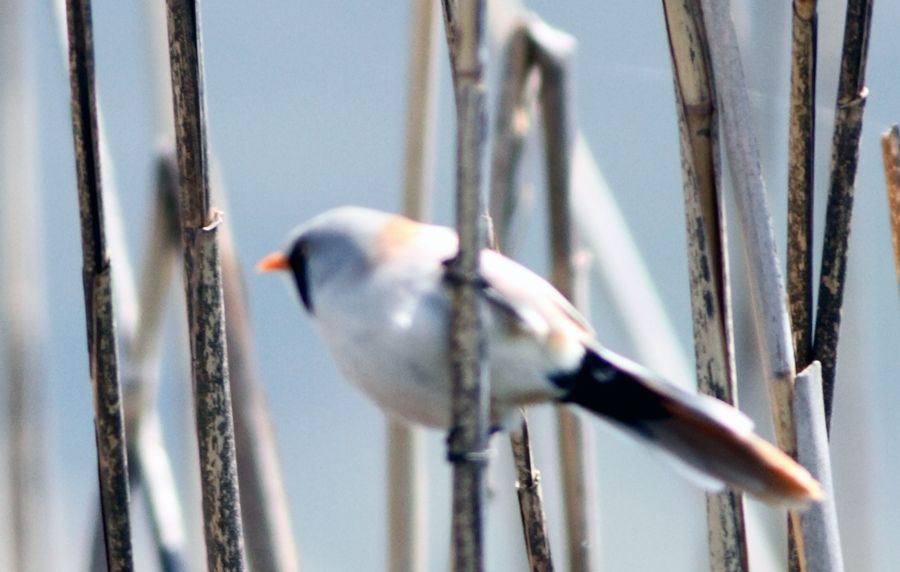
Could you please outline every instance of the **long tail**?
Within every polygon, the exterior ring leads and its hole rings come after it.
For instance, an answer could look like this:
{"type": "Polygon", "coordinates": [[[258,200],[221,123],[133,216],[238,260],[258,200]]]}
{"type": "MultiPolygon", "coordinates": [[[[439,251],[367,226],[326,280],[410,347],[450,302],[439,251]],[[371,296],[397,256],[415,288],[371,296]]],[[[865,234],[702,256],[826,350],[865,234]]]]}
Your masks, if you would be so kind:
{"type": "Polygon", "coordinates": [[[754,433],[752,421],[738,410],[714,398],[690,393],[659,379],[641,366],[601,348],[588,349],[578,372],[555,378],[556,383],[569,391],[562,400],[574,403],[600,415],[648,443],[661,449],[715,482],[722,482],[771,503],[799,505],[822,498],[822,491],[817,481],[801,466],[783,452],[754,433]]]}

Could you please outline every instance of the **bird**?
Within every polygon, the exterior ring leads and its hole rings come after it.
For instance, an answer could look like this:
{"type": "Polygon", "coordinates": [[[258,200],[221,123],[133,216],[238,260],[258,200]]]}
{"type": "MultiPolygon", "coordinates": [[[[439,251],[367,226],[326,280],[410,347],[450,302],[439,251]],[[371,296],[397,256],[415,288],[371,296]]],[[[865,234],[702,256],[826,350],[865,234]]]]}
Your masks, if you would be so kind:
{"type": "MultiPolygon", "coordinates": [[[[819,484],[797,461],[755,433],[752,420],[736,408],[714,398],[677,387],[651,371],[601,345],[593,329],[557,289],[533,271],[494,250],[485,248],[479,254],[479,292],[484,312],[491,427],[510,429],[522,407],[544,403],[574,404],[594,414],[686,467],[714,491],[726,485],[773,504],[801,507],[824,496],[819,484]]],[[[451,387],[449,330],[452,311],[451,287],[447,266],[459,249],[455,230],[368,208],[344,205],[317,215],[293,231],[286,247],[263,258],[256,267],[260,272],[285,271],[292,277],[300,302],[311,318],[343,376],[374,400],[388,415],[433,428],[450,429],[451,387]]]]}

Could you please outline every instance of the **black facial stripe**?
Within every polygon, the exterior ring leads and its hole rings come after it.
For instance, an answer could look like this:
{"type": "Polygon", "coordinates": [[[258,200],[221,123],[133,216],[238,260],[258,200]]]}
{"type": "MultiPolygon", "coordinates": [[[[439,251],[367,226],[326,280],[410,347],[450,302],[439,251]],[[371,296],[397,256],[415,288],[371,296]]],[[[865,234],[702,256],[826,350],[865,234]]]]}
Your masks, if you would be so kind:
{"type": "Polygon", "coordinates": [[[298,240],[291,252],[289,256],[289,263],[303,304],[309,313],[313,313],[313,307],[309,289],[307,270],[307,261],[305,251],[305,246],[302,240],[298,240]]]}

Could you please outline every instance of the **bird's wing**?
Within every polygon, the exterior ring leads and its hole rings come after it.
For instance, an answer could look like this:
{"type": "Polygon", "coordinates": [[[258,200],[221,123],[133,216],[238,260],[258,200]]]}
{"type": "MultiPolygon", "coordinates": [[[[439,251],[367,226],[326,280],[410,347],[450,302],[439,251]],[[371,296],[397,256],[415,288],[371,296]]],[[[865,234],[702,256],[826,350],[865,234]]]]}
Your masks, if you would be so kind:
{"type": "MultiPolygon", "coordinates": [[[[510,327],[510,333],[523,335],[531,338],[545,349],[567,362],[583,353],[582,345],[594,343],[594,332],[589,324],[564,296],[542,277],[516,262],[493,250],[486,249],[481,252],[480,270],[487,285],[483,292],[491,309],[510,327]]],[[[406,223],[417,232],[404,232],[402,238],[397,244],[402,245],[403,258],[407,260],[439,257],[444,264],[456,254],[458,247],[456,233],[447,228],[410,222],[406,223]]]]}
{"type": "Polygon", "coordinates": [[[550,337],[559,336],[585,341],[593,339],[594,335],[592,328],[586,320],[559,291],[537,274],[497,252],[485,249],[481,256],[481,271],[487,283],[486,298],[494,308],[511,317],[517,318],[521,326],[543,333],[550,337]]]}

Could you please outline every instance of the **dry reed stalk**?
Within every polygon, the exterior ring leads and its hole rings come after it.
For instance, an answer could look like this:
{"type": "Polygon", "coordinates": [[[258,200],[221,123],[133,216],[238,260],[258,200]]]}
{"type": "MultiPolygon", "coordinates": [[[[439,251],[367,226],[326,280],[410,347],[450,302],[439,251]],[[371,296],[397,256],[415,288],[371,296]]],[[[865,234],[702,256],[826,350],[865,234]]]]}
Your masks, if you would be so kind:
{"type": "Polygon", "coordinates": [[[520,166],[526,138],[532,122],[532,107],[537,97],[535,86],[536,82],[528,82],[535,70],[527,22],[523,21],[514,27],[504,46],[504,65],[498,107],[493,130],[493,142],[491,158],[489,209],[496,248],[508,254],[515,250],[515,245],[511,245],[512,225],[521,197],[519,182],[520,166]]]}
{"type": "Polygon", "coordinates": [[[95,422],[101,502],[104,526],[107,565],[109,570],[133,570],[125,429],[118,369],[117,341],[112,286],[112,275],[104,222],[101,164],[95,89],[90,0],[67,0],[67,10],[72,116],[83,252],[83,278],[89,359],[94,397],[95,422]]]}
{"type": "MultiPolygon", "coordinates": [[[[572,61],[575,50],[575,39],[550,27],[539,20],[529,22],[529,31],[535,62],[540,74],[541,85],[539,97],[544,134],[551,259],[551,282],[568,299],[575,301],[578,278],[574,260],[575,242],[571,211],[572,168],[575,134],[574,106],[572,102],[572,61]]],[[[591,513],[596,504],[594,490],[596,477],[590,469],[589,456],[586,447],[588,429],[574,411],[561,406],[557,411],[560,462],[562,475],[570,570],[590,572],[599,566],[599,556],[594,538],[595,523],[591,513]]]]}
{"type": "Polygon", "coordinates": [[[167,572],[175,572],[186,569],[186,543],[184,522],[170,459],[164,445],[156,403],[166,300],[179,260],[180,230],[177,205],[178,175],[174,154],[163,154],[157,159],[154,207],[146,242],[138,307],[138,320],[126,353],[125,384],[125,413],[129,457],[132,461],[131,484],[143,493],[161,569],[167,572]]]}
{"type": "Polygon", "coordinates": [[[26,4],[20,0],[4,0],[0,5],[0,78],[0,124],[4,125],[0,138],[0,196],[3,293],[1,314],[6,397],[5,410],[6,432],[6,473],[9,485],[8,541],[0,550],[8,554],[7,567],[24,572],[48,569],[50,561],[43,556],[42,540],[45,536],[48,506],[44,499],[48,493],[44,415],[45,374],[43,365],[45,338],[44,288],[40,199],[34,177],[36,172],[34,96],[26,21],[26,4]]]}
{"type": "MultiPolygon", "coordinates": [[[[786,291],[779,267],[765,185],[760,168],[759,154],[751,123],[752,116],[735,32],[730,13],[730,1],[702,0],[702,11],[710,51],[721,121],[721,131],[731,169],[735,199],[741,226],[755,329],[764,373],[767,383],[778,445],[793,457],[797,456],[796,433],[793,409],[793,386],[796,373],[789,314],[786,305],[786,291]]],[[[799,570],[806,570],[803,558],[803,540],[798,511],[789,511],[789,533],[800,557],[796,564],[799,570]]]]}
{"type": "Polygon", "coordinates": [[[840,324],[856,173],[859,155],[859,145],[865,103],[868,91],[865,86],[865,70],[873,0],[848,0],[847,8],[831,156],[830,185],[827,205],[812,357],[822,363],[826,423],[830,430],[840,324]]]}
{"type": "MultiPolygon", "coordinates": [[[[521,195],[518,183],[519,167],[525,140],[531,120],[532,108],[537,97],[535,91],[536,83],[528,80],[536,75],[530,35],[527,20],[514,27],[506,42],[504,67],[499,107],[496,119],[491,162],[490,201],[493,247],[510,253],[516,248],[510,239],[515,215],[521,195]]],[[[548,572],[553,570],[552,559],[543,504],[540,474],[533,462],[528,422],[523,410],[520,429],[510,433],[510,443],[517,477],[516,486],[528,562],[533,572],[548,572]]]]}
{"type": "Polygon", "coordinates": [[[190,334],[191,362],[199,453],[207,563],[210,570],[245,570],[244,548],[229,378],[222,280],[219,251],[218,228],[222,221],[222,213],[211,206],[208,157],[207,153],[199,2],[188,0],[167,0],[168,23],[177,152],[181,184],[180,197],[185,290],[190,334]]]}
{"type": "MultiPolygon", "coordinates": [[[[715,109],[715,92],[709,73],[709,50],[698,2],[664,0],[664,5],[673,69],[679,126],[689,259],[689,269],[698,390],[736,406],[737,397],[727,253],[725,212],[721,192],[717,115],[715,109]]],[[[731,491],[707,494],[707,517],[711,570],[718,572],[736,572],[749,570],[743,495],[731,491]]]]}
{"type": "Polygon", "coordinates": [[[517,476],[516,487],[528,559],[532,572],[553,572],[553,564],[543,506],[540,472],[534,467],[527,419],[523,410],[520,431],[510,433],[510,440],[514,458],[517,476]]]}
{"type": "Polygon", "coordinates": [[[831,471],[831,465],[824,411],[820,364],[815,361],[798,375],[795,384],[795,398],[794,407],[797,424],[798,459],[821,484],[825,498],[803,511],[800,517],[800,526],[803,531],[804,557],[808,570],[819,572],[843,572],[843,561],[831,471]]]}
{"type": "Polygon", "coordinates": [[[793,0],[790,114],[789,123],[787,261],[787,287],[796,365],[798,369],[804,368],[811,362],[813,309],[813,224],[816,56],[817,50],[817,0],[793,0]]]}
{"type": "Polygon", "coordinates": [[[447,264],[447,278],[451,287],[453,302],[450,338],[450,359],[453,382],[452,425],[448,438],[448,458],[453,464],[453,521],[452,570],[460,572],[483,570],[483,525],[484,475],[487,461],[489,380],[484,365],[487,348],[482,330],[483,312],[480,290],[482,281],[478,268],[479,254],[485,243],[484,232],[481,165],[484,145],[485,102],[483,78],[483,26],[484,2],[480,0],[460,2],[444,0],[442,4],[453,72],[457,112],[457,226],[459,237],[459,254],[447,264]]]}
{"type": "MultiPolygon", "coordinates": [[[[405,154],[404,213],[413,219],[424,220],[428,218],[435,154],[438,67],[437,63],[440,17],[435,3],[430,1],[410,0],[411,15],[408,80],[405,154]]],[[[424,571],[427,567],[427,491],[424,458],[424,444],[422,430],[390,417],[387,421],[388,437],[388,569],[392,572],[407,572],[424,571]]]]}
{"type": "MultiPolygon", "coordinates": [[[[574,300],[579,269],[574,268],[571,214],[571,166],[573,153],[574,123],[570,89],[571,61],[575,48],[575,39],[551,28],[535,17],[529,16],[516,25],[509,37],[493,155],[491,198],[493,217],[500,244],[509,244],[511,225],[520,195],[516,182],[524,139],[528,129],[535,82],[529,81],[536,76],[541,87],[538,92],[545,134],[544,139],[548,189],[547,193],[552,261],[552,280],[564,295],[574,300]]],[[[558,414],[560,454],[570,566],[574,570],[592,570],[598,560],[591,511],[595,478],[589,469],[588,455],[585,445],[587,429],[570,409],[560,408],[558,414]]],[[[539,484],[531,464],[527,422],[523,421],[522,432],[512,437],[513,453],[519,475],[533,475],[525,481],[533,484],[519,489],[520,505],[530,562],[535,570],[552,569],[539,484]]]]}
{"type": "Polygon", "coordinates": [[[895,258],[895,268],[899,285],[900,283],[900,126],[895,125],[881,135],[881,140],[883,161],[887,191],[892,233],[892,240],[895,258]]]}

